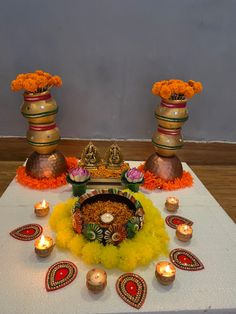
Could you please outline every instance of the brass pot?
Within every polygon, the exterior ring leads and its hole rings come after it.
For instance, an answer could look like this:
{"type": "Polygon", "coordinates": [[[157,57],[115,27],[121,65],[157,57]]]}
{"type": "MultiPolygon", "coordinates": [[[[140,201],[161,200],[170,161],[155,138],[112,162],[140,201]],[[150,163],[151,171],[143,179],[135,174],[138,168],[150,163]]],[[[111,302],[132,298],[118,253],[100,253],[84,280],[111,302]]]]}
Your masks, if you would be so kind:
{"type": "Polygon", "coordinates": [[[42,154],[49,154],[56,150],[60,137],[59,133],[59,129],[57,128],[55,123],[50,123],[52,124],[40,125],[34,125],[36,124],[30,125],[29,129],[27,133],[27,140],[28,142],[37,153],[42,154]]]}
{"type": "Polygon", "coordinates": [[[28,119],[29,123],[34,124],[42,124],[54,122],[55,116],[58,111],[58,107],[55,101],[51,96],[51,95],[47,90],[46,92],[35,94],[24,94],[24,101],[21,108],[21,112],[24,117],[28,119]]]}
{"type": "Polygon", "coordinates": [[[152,139],[156,152],[160,155],[165,157],[169,157],[174,156],[176,151],[182,147],[183,143],[182,135],[181,133],[181,129],[168,129],[160,127],[159,126],[157,130],[154,134],[152,139]]]}
{"type": "Polygon", "coordinates": [[[188,111],[186,106],[187,104],[187,100],[166,100],[162,99],[161,104],[157,106],[155,113],[155,117],[157,118],[158,124],[162,127],[170,129],[176,129],[181,127],[188,118],[188,111]]]}
{"type": "Polygon", "coordinates": [[[63,154],[59,151],[54,151],[53,153],[47,154],[40,154],[36,152],[32,153],[27,160],[26,165],[26,172],[29,176],[40,179],[47,178],[57,177],[61,175],[62,173],[66,173],[67,169],[66,159],[65,158],[63,154]]]}

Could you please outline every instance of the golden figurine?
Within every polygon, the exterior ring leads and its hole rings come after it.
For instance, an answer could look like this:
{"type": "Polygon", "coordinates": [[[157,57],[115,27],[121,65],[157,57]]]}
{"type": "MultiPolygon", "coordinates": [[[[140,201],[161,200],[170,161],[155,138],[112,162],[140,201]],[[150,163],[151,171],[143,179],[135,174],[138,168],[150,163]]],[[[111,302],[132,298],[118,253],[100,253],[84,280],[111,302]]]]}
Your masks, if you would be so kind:
{"type": "Polygon", "coordinates": [[[83,165],[87,168],[91,169],[95,169],[97,168],[99,164],[101,159],[98,151],[95,145],[91,142],[89,142],[89,143],[85,148],[82,154],[81,158],[83,165]]]}
{"type": "Polygon", "coordinates": [[[115,143],[111,145],[106,153],[105,158],[105,163],[107,168],[109,169],[120,168],[123,163],[123,157],[121,153],[120,146],[119,148],[118,144],[115,143]]]}

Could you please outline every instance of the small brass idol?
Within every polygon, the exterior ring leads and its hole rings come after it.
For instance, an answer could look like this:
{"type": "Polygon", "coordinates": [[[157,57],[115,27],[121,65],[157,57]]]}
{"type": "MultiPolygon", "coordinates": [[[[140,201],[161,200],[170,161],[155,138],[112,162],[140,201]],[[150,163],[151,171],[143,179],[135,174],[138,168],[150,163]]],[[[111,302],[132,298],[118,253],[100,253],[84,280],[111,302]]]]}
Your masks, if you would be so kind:
{"type": "Polygon", "coordinates": [[[107,168],[110,169],[115,169],[120,168],[123,163],[123,157],[121,153],[120,147],[115,143],[111,145],[105,155],[105,163],[107,168]]]}
{"type": "Polygon", "coordinates": [[[99,153],[95,145],[91,142],[90,141],[88,145],[87,145],[82,153],[81,158],[83,164],[86,168],[91,169],[96,169],[98,166],[101,160],[99,153]]]}

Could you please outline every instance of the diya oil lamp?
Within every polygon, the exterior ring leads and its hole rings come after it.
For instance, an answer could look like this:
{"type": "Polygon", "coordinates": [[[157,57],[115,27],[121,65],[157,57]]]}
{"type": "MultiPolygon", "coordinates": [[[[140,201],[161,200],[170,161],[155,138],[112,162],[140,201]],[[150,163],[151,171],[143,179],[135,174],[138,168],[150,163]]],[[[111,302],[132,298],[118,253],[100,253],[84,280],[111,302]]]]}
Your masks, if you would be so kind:
{"type": "Polygon", "coordinates": [[[54,246],[53,239],[51,237],[42,235],[40,238],[36,239],[35,243],[34,244],[35,248],[35,252],[37,256],[42,257],[46,257],[50,255],[52,251],[54,246]]]}
{"type": "Polygon", "coordinates": [[[173,264],[167,261],[162,261],[157,264],[156,267],[155,275],[158,281],[163,285],[168,285],[172,284],[175,279],[176,270],[173,264]]]}
{"type": "Polygon", "coordinates": [[[107,275],[105,271],[101,269],[97,268],[94,268],[89,271],[86,276],[86,284],[88,289],[95,294],[100,292],[105,289],[105,288],[107,284],[107,275]]]}
{"type": "Polygon", "coordinates": [[[46,216],[49,212],[49,203],[45,200],[41,201],[43,202],[39,202],[34,205],[35,216],[36,215],[38,217],[42,217],[46,216]]]}
{"type": "Polygon", "coordinates": [[[168,197],[166,200],[165,204],[165,208],[170,212],[174,212],[178,210],[177,209],[179,208],[179,202],[178,198],[174,197],[168,197]]]}
{"type": "Polygon", "coordinates": [[[180,241],[187,242],[192,238],[192,234],[193,232],[192,227],[186,224],[181,224],[177,226],[176,232],[176,236],[180,241]]]}

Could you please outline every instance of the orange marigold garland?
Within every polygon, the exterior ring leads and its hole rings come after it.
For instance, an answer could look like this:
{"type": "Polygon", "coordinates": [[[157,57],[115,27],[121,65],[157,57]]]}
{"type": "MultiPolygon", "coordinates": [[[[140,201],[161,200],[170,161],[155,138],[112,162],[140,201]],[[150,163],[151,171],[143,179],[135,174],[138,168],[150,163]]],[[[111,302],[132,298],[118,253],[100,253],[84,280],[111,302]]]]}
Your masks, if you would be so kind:
{"type": "MultiPolygon", "coordinates": [[[[57,177],[48,178],[40,179],[34,178],[26,174],[25,167],[26,166],[20,166],[17,170],[16,180],[21,184],[25,186],[27,186],[33,189],[43,190],[46,189],[53,189],[61,186],[67,184],[66,179],[66,172],[61,175],[57,177]]],[[[66,157],[67,167],[69,169],[77,166],[78,162],[77,158],[73,157],[66,157]]]]}
{"type": "Polygon", "coordinates": [[[138,169],[144,173],[144,182],[143,187],[149,190],[159,189],[168,190],[174,190],[187,187],[191,187],[193,184],[193,179],[190,173],[186,171],[183,171],[183,174],[181,178],[177,178],[173,180],[169,181],[167,181],[156,176],[152,173],[149,171],[145,171],[144,168],[144,164],[143,164],[138,167],[138,169]]]}

